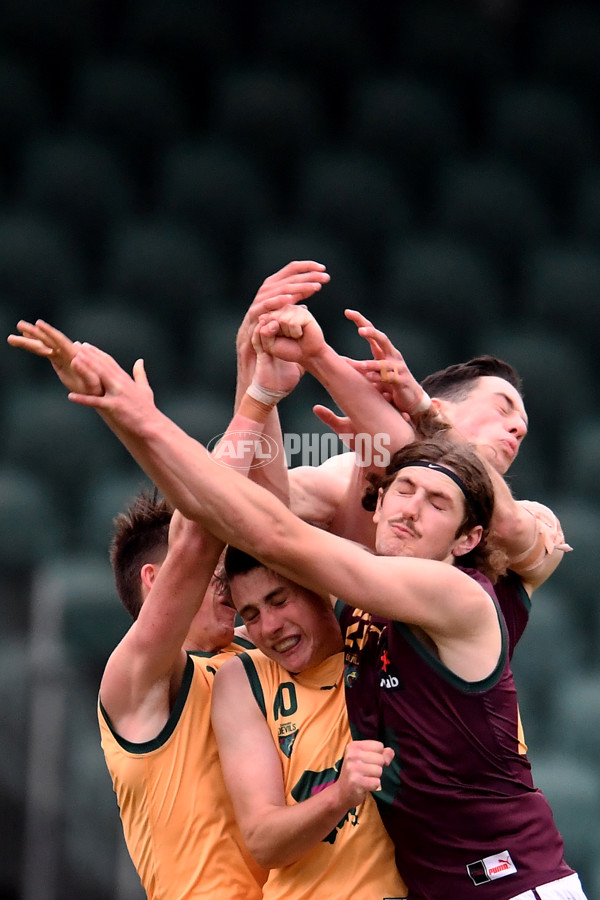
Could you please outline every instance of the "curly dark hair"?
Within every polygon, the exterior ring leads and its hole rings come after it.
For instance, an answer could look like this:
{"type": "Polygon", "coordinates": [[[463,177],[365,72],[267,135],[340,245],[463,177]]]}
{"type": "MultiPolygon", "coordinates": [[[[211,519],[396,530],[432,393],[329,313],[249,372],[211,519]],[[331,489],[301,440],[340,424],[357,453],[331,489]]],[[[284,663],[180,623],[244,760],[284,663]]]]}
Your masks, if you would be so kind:
{"type": "Polygon", "coordinates": [[[444,436],[433,439],[416,441],[402,448],[395,453],[383,474],[371,473],[367,476],[369,483],[362,500],[363,508],[375,512],[380,489],[383,495],[394,481],[399,469],[413,462],[423,461],[441,464],[452,470],[462,481],[468,493],[464,516],[456,532],[456,538],[467,533],[476,526],[482,526],[483,532],[480,542],[474,549],[460,558],[460,565],[477,569],[487,575],[493,583],[506,571],[507,556],[489,540],[489,530],[494,508],[494,493],[493,486],[484,464],[469,445],[459,445],[444,436]]]}

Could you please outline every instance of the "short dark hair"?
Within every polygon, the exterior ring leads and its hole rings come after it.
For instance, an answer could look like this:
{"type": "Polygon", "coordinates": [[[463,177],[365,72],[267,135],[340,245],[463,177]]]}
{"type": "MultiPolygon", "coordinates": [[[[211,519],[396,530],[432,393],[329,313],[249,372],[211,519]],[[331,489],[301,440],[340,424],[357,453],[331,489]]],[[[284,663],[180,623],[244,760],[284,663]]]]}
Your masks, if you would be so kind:
{"type": "Polygon", "coordinates": [[[456,538],[479,525],[483,528],[482,541],[471,551],[460,558],[460,565],[479,569],[494,582],[506,569],[506,556],[487,541],[494,508],[494,492],[493,485],[485,466],[470,445],[456,443],[444,437],[439,438],[414,442],[396,451],[383,474],[371,473],[367,476],[369,484],[362,501],[364,508],[371,511],[375,510],[380,489],[385,493],[394,481],[399,470],[412,462],[422,461],[436,463],[446,466],[459,476],[469,494],[469,502],[465,502],[465,511],[463,519],[457,529],[456,538]]]}
{"type": "Polygon", "coordinates": [[[158,563],[163,561],[167,553],[169,528],[173,511],[167,500],[159,496],[156,490],[143,489],[130,506],[113,519],[114,530],[109,553],[114,575],[117,592],[123,604],[133,619],[137,619],[142,603],[142,594],[140,574],[142,566],[148,563],[158,563]]]}
{"type": "Polygon", "coordinates": [[[237,548],[229,544],[225,551],[223,562],[223,567],[226,578],[229,581],[238,575],[242,575],[259,567],[264,567],[264,564],[252,556],[237,548]]]}
{"type": "Polygon", "coordinates": [[[522,381],[518,373],[512,365],[498,358],[488,355],[482,355],[474,358],[466,362],[452,365],[429,375],[421,382],[422,387],[430,396],[452,401],[458,401],[466,399],[473,387],[475,382],[481,377],[494,376],[504,379],[510,384],[523,396],[522,381]]]}

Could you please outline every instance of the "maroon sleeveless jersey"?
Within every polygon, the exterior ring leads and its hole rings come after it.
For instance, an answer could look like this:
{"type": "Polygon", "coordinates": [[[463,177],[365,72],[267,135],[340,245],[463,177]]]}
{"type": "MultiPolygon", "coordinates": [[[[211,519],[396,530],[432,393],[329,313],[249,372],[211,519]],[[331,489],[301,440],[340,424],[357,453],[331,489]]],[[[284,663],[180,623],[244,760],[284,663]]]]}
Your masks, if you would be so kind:
{"type": "Polygon", "coordinates": [[[384,823],[395,845],[397,867],[408,884],[412,900],[505,900],[533,887],[573,873],[563,860],[563,843],[545,796],[533,786],[530,764],[518,739],[519,723],[516,692],[510,667],[511,654],[526,624],[530,604],[519,580],[510,576],[498,583],[497,594],[487,578],[474,570],[464,570],[489,592],[496,602],[503,639],[499,662],[490,676],[479,682],[466,682],[448,670],[403,623],[379,618],[339,604],[339,618],[346,637],[346,698],[353,739],[378,739],[395,750],[394,762],[383,772],[382,789],[374,794],[384,823]]]}

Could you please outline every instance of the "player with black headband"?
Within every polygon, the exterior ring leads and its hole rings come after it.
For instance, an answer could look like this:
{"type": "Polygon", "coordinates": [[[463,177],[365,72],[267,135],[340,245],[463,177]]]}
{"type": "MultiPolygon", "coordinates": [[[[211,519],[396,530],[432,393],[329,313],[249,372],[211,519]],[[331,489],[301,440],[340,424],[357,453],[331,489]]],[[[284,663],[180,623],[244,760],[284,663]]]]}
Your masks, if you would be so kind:
{"type": "MultiPolygon", "coordinates": [[[[207,451],[158,410],[143,378],[131,379],[110,356],[84,344],[71,363],[79,373],[101,384],[101,395],[70,395],[72,400],[95,407],[170,502],[221,538],[257,558],[268,568],[318,594],[340,599],[339,618],[345,635],[347,703],[355,738],[378,740],[395,752],[375,798],[396,849],[397,865],[408,883],[410,900],[480,900],[584,900],[579,878],[563,859],[563,843],[544,795],[534,786],[522,736],[509,652],[518,636],[515,623],[505,620],[492,582],[500,568],[486,540],[495,502],[492,483],[481,461],[469,448],[439,439],[407,446],[395,454],[382,482],[373,482],[376,553],[300,520],[274,496],[231,471],[226,477],[207,451]]],[[[269,403],[253,404],[258,423],[271,412],[269,403]]],[[[504,589],[522,595],[522,586],[517,580],[504,589]]]]}

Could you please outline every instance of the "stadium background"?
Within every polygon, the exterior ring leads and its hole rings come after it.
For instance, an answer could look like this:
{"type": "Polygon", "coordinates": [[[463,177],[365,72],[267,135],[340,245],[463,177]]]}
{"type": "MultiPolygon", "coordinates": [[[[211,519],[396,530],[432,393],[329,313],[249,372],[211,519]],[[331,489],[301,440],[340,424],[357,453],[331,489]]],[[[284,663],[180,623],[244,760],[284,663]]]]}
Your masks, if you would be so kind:
{"type": "MultiPolygon", "coordinates": [[[[232,408],[235,329],[263,277],[293,258],[315,258],[327,264],[333,281],[311,305],[335,348],[350,355],[366,355],[342,309],[356,306],[388,332],[418,376],[483,351],[512,361],[523,377],[532,430],[510,477],[516,496],[542,500],[558,512],[574,551],[535,598],[535,614],[516,655],[515,668],[534,776],[551,800],[571,864],[579,868],[590,897],[600,895],[600,700],[598,583],[600,520],[600,365],[595,345],[600,326],[600,10],[595,3],[419,0],[298,0],[248,3],[220,0],[2,0],[0,7],[0,323],[6,336],[21,318],[44,317],[73,337],[99,343],[127,367],[142,354],[160,407],[204,441],[221,432],[232,408]]],[[[2,597],[0,704],[0,895],[4,900],[137,899],[141,896],[122,845],[116,807],[99,747],[95,715],[96,684],[106,657],[128,623],[115,598],[106,552],[111,519],[143,481],[127,456],[90,411],[69,405],[46,363],[6,346],[0,357],[0,585],[2,597]]],[[[324,396],[307,379],[282,411],[286,431],[320,432],[309,406],[324,396]]]]}

